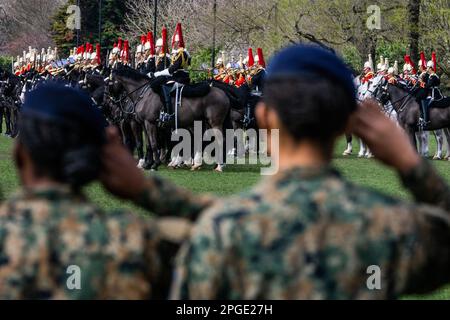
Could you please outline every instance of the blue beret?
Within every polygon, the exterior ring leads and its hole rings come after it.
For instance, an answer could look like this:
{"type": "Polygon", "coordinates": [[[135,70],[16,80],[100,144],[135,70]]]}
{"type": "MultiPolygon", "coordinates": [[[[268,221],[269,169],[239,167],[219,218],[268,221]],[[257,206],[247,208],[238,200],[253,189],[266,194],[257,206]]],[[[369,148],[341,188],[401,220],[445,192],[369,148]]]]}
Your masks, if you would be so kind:
{"type": "Polygon", "coordinates": [[[356,89],[353,81],[353,77],[352,73],[342,60],[336,55],[326,50],[316,46],[308,45],[295,45],[284,49],[274,56],[269,63],[267,71],[267,80],[283,77],[319,77],[326,78],[333,82],[340,84],[353,96],[356,98],[356,89]]]}
{"type": "Polygon", "coordinates": [[[95,106],[93,102],[87,94],[78,89],[67,87],[64,84],[55,82],[50,82],[42,84],[27,94],[21,112],[21,117],[30,117],[63,124],[69,124],[73,126],[78,127],[85,132],[91,133],[98,137],[103,136],[107,123],[99,108],[95,106]]]}

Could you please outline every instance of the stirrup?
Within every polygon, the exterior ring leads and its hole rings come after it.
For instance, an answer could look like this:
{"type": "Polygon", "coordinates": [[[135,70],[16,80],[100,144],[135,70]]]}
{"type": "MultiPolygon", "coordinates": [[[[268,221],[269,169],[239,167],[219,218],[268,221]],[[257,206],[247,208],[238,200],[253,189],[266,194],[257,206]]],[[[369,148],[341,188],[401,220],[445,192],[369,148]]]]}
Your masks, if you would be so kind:
{"type": "Polygon", "coordinates": [[[426,121],[421,117],[420,116],[418,123],[418,127],[422,129],[423,131],[430,123],[430,121],[426,121]]]}

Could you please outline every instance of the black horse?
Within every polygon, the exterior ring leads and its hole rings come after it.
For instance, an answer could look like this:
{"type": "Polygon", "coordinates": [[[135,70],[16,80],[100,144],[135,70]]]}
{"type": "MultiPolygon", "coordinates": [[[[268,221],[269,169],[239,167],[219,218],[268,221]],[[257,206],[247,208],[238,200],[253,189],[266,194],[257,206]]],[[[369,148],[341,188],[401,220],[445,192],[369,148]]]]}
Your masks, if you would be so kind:
{"type": "Polygon", "coordinates": [[[12,137],[17,137],[19,130],[18,117],[21,104],[20,96],[22,87],[21,79],[17,76],[8,71],[4,70],[0,70],[0,116],[0,128],[2,123],[1,118],[5,117],[6,127],[6,134],[12,137]]]}
{"type": "MultiPolygon", "coordinates": [[[[389,84],[384,78],[376,89],[375,96],[381,103],[385,104],[390,100],[398,116],[399,123],[404,129],[410,138],[414,146],[417,147],[417,143],[415,137],[415,133],[422,130],[421,126],[419,125],[420,107],[411,91],[400,85],[389,84]]],[[[426,126],[425,130],[432,131],[443,129],[448,142],[450,143],[450,98],[444,98],[436,102],[433,102],[430,106],[430,123],[426,126]]]]}

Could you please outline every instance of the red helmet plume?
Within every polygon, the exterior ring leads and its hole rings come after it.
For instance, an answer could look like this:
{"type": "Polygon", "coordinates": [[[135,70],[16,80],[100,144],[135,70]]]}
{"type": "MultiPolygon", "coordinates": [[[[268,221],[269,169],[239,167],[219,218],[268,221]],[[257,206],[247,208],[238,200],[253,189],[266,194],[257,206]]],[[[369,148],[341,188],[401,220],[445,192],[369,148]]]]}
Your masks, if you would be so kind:
{"type": "Polygon", "coordinates": [[[266,65],[263,53],[262,48],[258,48],[257,50],[257,54],[259,59],[259,65],[261,65],[264,69],[266,66],[266,65]]]}
{"type": "Polygon", "coordinates": [[[437,70],[437,62],[436,53],[434,52],[432,52],[432,55],[433,69],[435,73],[437,70]]]}
{"type": "Polygon", "coordinates": [[[162,37],[163,43],[161,51],[162,54],[166,54],[167,52],[167,29],[164,27],[162,30],[162,37]]]}
{"type": "Polygon", "coordinates": [[[145,45],[146,40],[146,36],[145,35],[141,35],[140,37],[141,45],[145,45]]]}
{"type": "Polygon", "coordinates": [[[155,55],[155,44],[153,34],[152,32],[148,32],[147,37],[147,42],[151,43],[150,44],[150,53],[151,55],[155,55]]]}
{"type": "Polygon", "coordinates": [[[255,62],[254,61],[253,51],[252,48],[249,48],[248,51],[248,67],[253,67],[255,62]]]}
{"type": "Polygon", "coordinates": [[[177,40],[179,43],[179,47],[184,48],[185,46],[182,29],[182,27],[181,23],[177,23],[176,29],[174,34],[172,38],[172,50],[174,47],[174,45],[177,40]]]}
{"type": "Polygon", "coordinates": [[[422,69],[426,69],[427,62],[426,59],[424,52],[422,52],[424,51],[420,52],[420,60],[419,67],[424,68],[422,69]]]}
{"type": "Polygon", "coordinates": [[[101,64],[101,51],[100,44],[96,44],[96,62],[99,64],[101,64]]]}

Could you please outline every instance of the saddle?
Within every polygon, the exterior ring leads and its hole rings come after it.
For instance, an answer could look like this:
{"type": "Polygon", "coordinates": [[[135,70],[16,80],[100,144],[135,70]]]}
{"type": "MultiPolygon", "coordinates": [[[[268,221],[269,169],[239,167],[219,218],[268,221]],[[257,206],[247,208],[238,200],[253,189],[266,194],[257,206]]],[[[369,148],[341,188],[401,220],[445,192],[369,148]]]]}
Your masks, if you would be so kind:
{"type": "Polygon", "coordinates": [[[435,108],[442,109],[450,107],[450,97],[443,97],[442,99],[438,100],[433,100],[430,104],[429,108],[435,108]]]}
{"type": "MultiPolygon", "coordinates": [[[[198,82],[200,83],[193,84],[183,85],[183,96],[189,98],[197,98],[204,97],[210,93],[211,89],[210,85],[206,82],[198,82]]],[[[175,97],[175,90],[172,90],[171,95],[175,97]]]]}
{"type": "MultiPolygon", "coordinates": [[[[179,84],[179,88],[183,87],[183,97],[192,98],[198,98],[206,96],[210,93],[211,88],[207,82],[200,82],[193,84],[179,84]]],[[[166,82],[171,81],[167,78],[155,81],[151,85],[152,90],[159,95],[163,97],[162,86],[172,86],[171,95],[173,98],[176,94],[176,89],[175,82],[169,83],[166,82]]]]}

